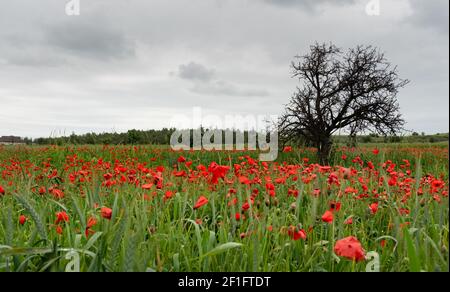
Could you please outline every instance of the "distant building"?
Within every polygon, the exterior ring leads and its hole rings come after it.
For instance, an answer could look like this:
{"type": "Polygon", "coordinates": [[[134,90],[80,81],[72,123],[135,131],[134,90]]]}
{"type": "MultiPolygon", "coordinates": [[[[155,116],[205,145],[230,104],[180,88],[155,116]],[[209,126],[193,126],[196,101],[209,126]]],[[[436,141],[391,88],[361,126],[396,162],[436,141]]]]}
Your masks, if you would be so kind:
{"type": "Polygon", "coordinates": [[[21,137],[11,136],[1,136],[0,139],[0,145],[8,145],[25,144],[21,137]]]}

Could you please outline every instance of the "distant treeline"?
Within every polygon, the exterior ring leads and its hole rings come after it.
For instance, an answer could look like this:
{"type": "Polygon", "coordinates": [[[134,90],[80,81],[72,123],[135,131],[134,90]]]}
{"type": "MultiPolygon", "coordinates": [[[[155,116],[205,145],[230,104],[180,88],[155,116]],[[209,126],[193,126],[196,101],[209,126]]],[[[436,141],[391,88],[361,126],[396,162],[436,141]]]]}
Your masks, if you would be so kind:
{"type": "MultiPolygon", "coordinates": [[[[173,128],[164,128],[160,130],[132,130],[122,133],[104,133],[98,134],[94,133],[90,133],[79,135],[73,134],[69,136],[60,137],[38,138],[32,141],[28,139],[26,142],[41,145],[64,145],[68,144],[79,145],[94,145],[98,144],[119,145],[123,144],[130,145],[142,145],[146,144],[155,145],[169,145],[171,136],[175,129],[173,128]]],[[[339,135],[333,136],[334,142],[340,144],[380,143],[427,143],[448,142],[449,137],[448,133],[443,134],[427,135],[423,133],[411,133],[413,134],[403,136],[387,137],[375,135],[363,135],[352,138],[346,135],[339,135]]],[[[246,138],[248,132],[244,132],[246,138]]],[[[202,129],[203,134],[206,129],[202,129]]],[[[224,130],[228,132],[233,130],[224,130]]]]}
{"type": "Polygon", "coordinates": [[[450,134],[446,133],[430,135],[423,133],[412,132],[414,133],[406,135],[398,136],[381,136],[373,134],[369,135],[360,135],[353,139],[346,135],[338,135],[333,137],[334,142],[340,144],[347,144],[351,143],[355,144],[368,143],[434,143],[449,142],[449,135],[450,134]]]}
{"type": "MultiPolygon", "coordinates": [[[[136,130],[134,129],[124,133],[100,133],[102,134],[90,133],[79,135],[73,134],[69,136],[63,137],[39,138],[33,141],[34,144],[43,145],[63,145],[67,144],[84,145],[94,145],[98,144],[117,145],[125,144],[126,145],[169,145],[172,134],[177,130],[174,128],[164,128],[160,130],[136,130]]],[[[233,133],[233,138],[236,138],[236,133],[243,134],[246,140],[248,137],[248,131],[237,131],[228,129],[223,131],[222,136],[224,142],[225,140],[225,133],[233,133]]],[[[193,146],[193,131],[191,128],[191,137],[190,145],[193,146]]],[[[201,130],[202,136],[207,130],[203,128],[195,130],[197,131],[201,130]]],[[[256,132],[250,132],[257,134],[256,132]]]]}
{"type": "Polygon", "coordinates": [[[142,144],[165,145],[170,144],[170,138],[175,129],[164,128],[160,130],[132,130],[122,133],[89,133],[80,135],[72,134],[69,136],[42,138],[38,138],[33,141],[34,144],[43,145],[63,145],[67,144],[84,145],[91,145],[102,144],[113,145],[130,144],[137,145],[142,144]]]}

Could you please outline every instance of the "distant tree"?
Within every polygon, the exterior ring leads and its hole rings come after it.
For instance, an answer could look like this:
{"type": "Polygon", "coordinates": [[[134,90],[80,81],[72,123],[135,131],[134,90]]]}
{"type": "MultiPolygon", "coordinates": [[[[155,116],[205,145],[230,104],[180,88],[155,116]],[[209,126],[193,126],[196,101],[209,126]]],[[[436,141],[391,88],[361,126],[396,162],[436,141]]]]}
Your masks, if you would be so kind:
{"type": "Polygon", "coordinates": [[[413,131],[412,136],[419,136],[419,133],[418,132],[414,132],[413,131]]]}
{"type": "Polygon", "coordinates": [[[363,136],[362,138],[362,142],[365,143],[371,143],[372,141],[372,136],[368,135],[370,136],[363,136]]]}
{"type": "Polygon", "coordinates": [[[141,140],[141,133],[138,131],[134,129],[133,130],[129,130],[127,134],[128,134],[128,137],[127,142],[130,144],[139,144],[141,140]]]}
{"type": "Polygon", "coordinates": [[[400,136],[395,135],[391,137],[390,136],[389,141],[391,143],[399,143],[404,139],[400,136]]]}
{"type": "Polygon", "coordinates": [[[73,131],[69,138],[69,142],[72,144],[78,144],[78,138],[74,132],[73,131]]]}
{"type": "Polygon", "coordinates": [[[96,138],[95,133],[88,133],[84,136],[84,140],[85,144],[92,144],[90,145],[96,144],[96,138]]]}
{"type": "Polygon", "coordinates": [[[293,76],[298,78],[300,83],[280,119],[278,125],[280,139],[293,140],[303,137],[318,149],[318,156],[321,164],[328,164],[332,145],[332,134],[341,129],[350,130],[353,135],[362,132],[372,132],[384,135],[395,134],[401,130],[404,122],[399,112],[399,105],[397,99],[397,94],[400,88],[404,87],[409,81],[399,79],[396,67],[392,66],[378,49],[370,46],[359,46],[345,53],[334,45],[314,44],[307,55],[297,57],[296,61],[292,62],[293,76]]]}
{"type": "Polygon", "coordinates": [[[23,140],[23,144],[24,143],[27,145],[31,145],[32,143],[32,139],[27,137],[26,136],[23,140]]]}

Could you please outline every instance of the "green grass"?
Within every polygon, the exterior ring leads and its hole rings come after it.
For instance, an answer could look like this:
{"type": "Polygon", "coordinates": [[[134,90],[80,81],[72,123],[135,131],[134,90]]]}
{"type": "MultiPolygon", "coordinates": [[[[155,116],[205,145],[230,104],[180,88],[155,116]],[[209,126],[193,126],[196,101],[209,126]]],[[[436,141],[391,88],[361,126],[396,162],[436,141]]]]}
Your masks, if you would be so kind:
{"type": "Polygon", "coordinates": [[[248,160],[242,156],[257,157],[257,153],[218,152],[193,152],[175,153],[162,147],[130,146],[104,147],[99,146],[65,147],[0,147],[0,184],[7,192],[0,199],[0,271],[63,271],[73,269],[78,257],[80,271],[335,271],[365,271],[370,260],[356,262],[337,256],[332,249],[336,241],[347,236],[356,236],[366,252],[375,251],[379,257],[381,271],[448,271],[448,240],[449,236],[448,199],[448,147],[444,145],[378,145],[368,144],[355,149],[336,148],[333,154],[333,164],[353,168],[356,173],[353,179],[340,179],[340,186],[327,184],[328,175],[313,171],[318,176],[309,183],[303,181],[304,171],[310,163],[316,163],[314,152],[310,149],[298,149],[288,153],[280,153],[277,164],[270,163],[267,171],[260,162],[254,167],[243,165],[245,175],[252,178],[260,177],[262,182],[249,188],[235,179],[233,165],[248,160]],[[193,162],[192,169],[201,163],[207,167],[212,161],[232,167],[225,178],[235,181],[229,184],[222,180],[213,189],[205,177],[190,183],[187,178],[172,175],[173,165],[187,171],[187,166],[176,161],[181,154],[193,162]],[[154,180],[151,176],[139,171],[139,164],[145,164],[146,168],[154,170],[159,165],[165,166],[163,189],[142,190],[141,185],[154,180]],[[284,162],[293,165],[302,165],[282,184],[276,184],[276,197],[268,196],[265,186],[265,176],[274,179],[284,176],[286,172],[280,168],[284,162]],[[127,180],[133,175],[137,182],[114,185],[110,187],[102,186],[104,173],[112,172],[118,181],[123,173],[114,171],[114,164],[128,168],[124,174],[127,180]],[[406,173],[409,168],[412,173],[398,180],[404,185],[388,186],[389,173],[381,165],[389,160],[396,164],[396,172],[406,173]],[[339,201],[343,207],[335,214],[332,224],[322,222],[321,216],[329,207],[330,201],[339,201]],[[419,184],[427,174],[446,183],[437,193],[432,193],[428,183],[419,184]],[[307,239],[294,241],[285,233],[290,226],[296,226],[307,231],[307,239]],[[55,187],[64,191],[64,198],[58,199],[48,193],[41,195],[37,191],[42,185],[46,188],[55,187]],[[359,179],[365,180],[363,184],[369,189],[367,198],[356,199],[356,195],[342,195],[348,187],[356,188],[359,194],[365,193],[359,179]],[[71,219],[67,222],[57,224],[62,228],[62,235],[56,232],[55,213],[65,210],[71,219]],[[89,182],[70,181],[70,175],[82,170],[89,171],[89,182]],[[250,200],[252,189],[258,189],[259,193],[250,209],[242,213],[241,206],[250,200]],[[209,203],[196,210],[192,208],[200,195],[207,196],[209,203]],[[87,238],[85,235],[87,220],[93,217],[98,221],[87,238]],[[99,210],[103,205],[112,209],[111,220],[103,219],[99,210]],[[379,201],[379,209],[374,215],[369,212],[368,204],[379,201]],[[112,164],[110,169],[98,165],[99,158],[112,164]],[[18,220],[20,214],[27,216],[28,220],[22,227],[18,220]],[[288,196],[288,190],[295,188],[299,193],[298,197],[288,196]],[[230,199],[226,196],[231,187],[237,191],[230,199]],[[360,165],[351,161],[359,156],[364,163],[360,165]],[[173,191],[171,199],[165,199],[166,190],[173,191]],[[367,161],[373,162],[375,170],[367,169],[367,161]],[[409,209],[409,215],[400,215],[400,209],[409,209]],[[354,218],[352,225],[342,224],[350,217],[354,218]],[[313,196],[314,189],[321,189],[320,197],[313,196]],[[237,199],[237,205],[228,205],[232,197],[237,199]],[[371,152],[375,147],[380,149],[380,154],[375,155],[371,152]],[[242,214],[240,222],[234,217],[237,212],[242,214]],[[423,194],[418,195],[419,186],[423,188],[423,194]],[[58,171],[55,177],[50,176],[54,170],[58,171]],[[412,165],[404,166],[407,159],[412,165]],[[374,196],[372,189],[381,196],[374,196]],[[380,183],[381,176],[387,178],[380,183]]]}

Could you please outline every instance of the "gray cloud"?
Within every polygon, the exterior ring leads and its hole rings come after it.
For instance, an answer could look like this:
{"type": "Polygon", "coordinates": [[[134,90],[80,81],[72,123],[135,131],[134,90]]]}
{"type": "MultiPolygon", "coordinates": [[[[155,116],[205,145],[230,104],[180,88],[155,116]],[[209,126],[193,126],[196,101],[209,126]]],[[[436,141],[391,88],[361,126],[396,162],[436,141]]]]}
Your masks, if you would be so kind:
{"type": "Polygon", "coordinates": [[[255,97],[264,97],[269,96],[269,92],[265,90],[251,89],[244,89],[239,87],[235,85],[221,80],[218,80],[211,83],[203,84],[198,84],[194,86],[191,90],[196,93],[201,94],[215,96],[234,96],[255,97]]]}
{"type": "Polygon", "coordinates": [[[57,58],[59,57],[42,57],[32,53],[34,52],[29,52],[29,55],[24,54],[16,55],[16,54],[11,56],[6,60],[6,64],[18,66],[35,67],[52,67],[64,65],[67,61],[57,58]]]}
{"type": "Polygon", "coordinates": [[[74,18],[68,18],[67,20],[59,24],[47,28],[46,33],[46,40],[48,44],[71,54],[76,57],[91,58],[99,60],[105,60],[117,58],[125,58],[134,56],[135,49],[134,44],[131,40],[127,39],[124,32],[110,27],[107,23],[103,24],[99,23],[95,19],[84,22],[74,18]]]}
{"type": "Polygon", "coordinates": [[[194,84],[190,91],[197,94],[213,96],[232,96],[255,97],[265,97],[269,95],[268,90],[263,90],[247,88],[242,88],[242,86],[225,81],[217,77],[215,70],[209,69],[203,65],[193,62],[187,64],[183,64],[179,66],[177,75],[182,79],[192,81],[194,84]]]}
{"type": "Polygon", "coordinates": [[[5,64],[14,66],[37,67],[57,66],[66,62],[60,58],[55,50],[43,44],[42,38],[42,34],[39,33],[35,34],[30,33],[30,31],[25,31],[19,34],[11,31],[6,31],[2,37],[2,31],[0,30],[1,41],[0,44],[0,61],[3,57],[5,64]]]}
{"type": "Polygon", "coordinates": [[[431,1],[417,0],[410,0],[411,6],[413,10],[413,14],[409,17],[408,21],[416,25],[417,27],[422,28],[424,27],[434,29],[440,32],[448,35],[449,31],[449,0],[435,0],[431,1]]]}
{"type": "Polygon", "coordinates": [[[349,5],[354,4],[356,0],[264,0],[266,3],[278,6],[285,7],[295,7],[304,8],[310,11],[315,10],[324,5],[332,5],[336,6],[343,5],[349,5]]]}
{"type": "Polygon", "coordinates": [[[289,64],[295,54],[304,54],[313,42],[332,42],[341,47],[348,48],[360,44],[370,44],[381,48],[392,63],[398,66],[401,77],[411,79],[411,84],[399,93],[399,102],[408,127],[419,132],[447,132],[449,112],[448,3],[444,0],[382,0],[382,14],[378,17],[366,16],[364,9],[369,0],[342,1],[320,0],[293,1],[273,0],[246,1],[160,0],[145,1],[139,0],[81,0],[81,16],[67,17],[64,12],[65,0],[16,0],[2,2],[0,12],[0,134],[12,134],[37,137],[58,133],[122,130],[133,128],[160,128],[165,126],[174,114],[188,111],[194,106],[201,106],[219,114],[238,113],[247,114],[279,114],[295,90],[297,80],[290,78],[289,64]]]}
{"type": "Polygon", "coordinates": [[[179,65],[179,69],[178,76],[183,79],[192,80],[204,81],[208,81],[212,79],[214,75],[214,70],[210,69],[208,69],[204,66],[200,64],[193,62],[189,62],[191,63],[179,65]]]}

